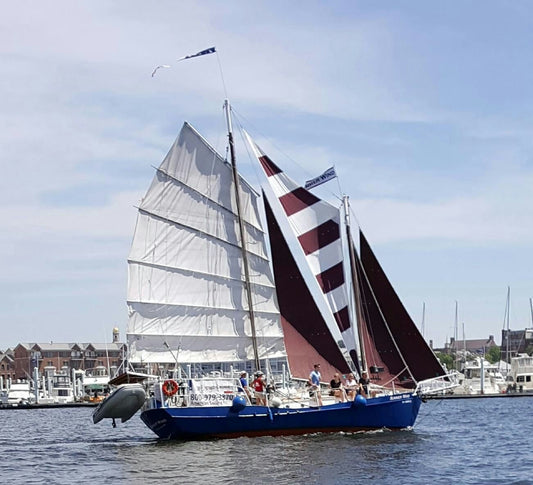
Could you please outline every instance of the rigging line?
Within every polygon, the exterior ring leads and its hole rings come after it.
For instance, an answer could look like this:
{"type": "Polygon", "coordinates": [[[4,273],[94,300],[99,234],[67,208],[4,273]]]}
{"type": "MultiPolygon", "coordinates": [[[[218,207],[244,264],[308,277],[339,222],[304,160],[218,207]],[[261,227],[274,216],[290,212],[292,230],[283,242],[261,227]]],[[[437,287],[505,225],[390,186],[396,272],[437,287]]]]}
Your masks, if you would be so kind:
{"type": "MultiPolygon", "coordinates": [[[[241,114],[232,107],[232,111],[237,119],[240,117],[244,121],[246,122],[247,126],[251,126],[253,130],[269,142],[270,145],[274,148],[284,157],[288,160],[299,169],[299,171],[308,177],[311,178],[316,176],[316,174],[309,172],[308,168],[298,162],[293,158],[286,152],[271,138],[260,131],[262,130],[257,129],[253,123],[243,115],[241,114]]],[[[326,191],[330,195],[340,200],[339,196],[332,190],[324,186],[322,190],[326,191]]],[[[301,184],[302,187],[305,184],[301,184]]]]}
{"type": "Polygon", "coordinates": [[[219,68],[220,76],[221,76],[221,80],[223,87],[224,95],[224,99],[228,99],[227,91],[226,86],[225,80],[223,72],[222,66],[219,55],[218,50],[215,52],[219,68]]]}
{"type": "MultiPolygon", "coordinates": [[[[436,410],[434,408],[432,411],[424,416],[418,418],[416,424],[413,424],[412,428],[419,425],[422,422],[428,417],[432,415],[435,411],[436,410]]],[[[435,408],[438,406],[440,406],[444,400],[445,399],[431,399],[433,400],[437,400],[438,402],[435,406],[435,408]]]]}

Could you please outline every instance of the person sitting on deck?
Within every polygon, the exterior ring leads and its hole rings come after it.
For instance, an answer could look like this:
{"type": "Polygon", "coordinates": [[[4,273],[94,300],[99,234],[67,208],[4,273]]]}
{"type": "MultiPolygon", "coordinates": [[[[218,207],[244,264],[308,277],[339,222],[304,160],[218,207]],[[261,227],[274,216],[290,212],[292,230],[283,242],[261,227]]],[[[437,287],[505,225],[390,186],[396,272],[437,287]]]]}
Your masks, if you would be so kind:
{"type": "Polygon", "coordinates": [[[338,373],[335,373],[332,380],[330,382],[330,395],[335,396],[335,402],[343,402],[345,401],[344,396],[344,392],[342,382],[338,373]]]}
{"type": "Polygon", "coordinates": [[[254,393],[257,405],[267,405],[266,394],[266,385],[264,375],[262,371],[256,372],[254,381],[252,382],[252,386],[254,390],[254,393]]]}
{"type": "Polygon", "coordinates": [[[361,378],[359,379],[359,383],[358,394],[361,394],[363,397],[368,398],[369,392],[370,379],[368,378],[368,374],[365,370],[362,374],[361,378]]]}
{"type": "Polygon", "coordinates": [[[349,373],[344,385],[344,388],[347,394],[347,399],[352,402],[355,398],[356,393],[358,386],[358,384],[354,377],[353,373],[349,373]]]}

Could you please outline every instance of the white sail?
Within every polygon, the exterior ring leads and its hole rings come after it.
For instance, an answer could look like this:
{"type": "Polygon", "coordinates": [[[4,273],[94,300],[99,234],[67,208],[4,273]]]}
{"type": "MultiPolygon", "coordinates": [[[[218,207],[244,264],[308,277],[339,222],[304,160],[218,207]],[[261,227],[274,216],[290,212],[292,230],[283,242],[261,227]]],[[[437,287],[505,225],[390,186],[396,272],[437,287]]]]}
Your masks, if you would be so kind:
{"type": "MultiPolygon", "coordinates": [[[[231,168],[189,124],[185,123],[177,139],[159,168],[149,189],[140,206],[133,242],[129,257],[128,302],[130,313],[127,335],[131,362],[184,363],[207,362],[235,362],[253,360],[253,349],[237,217],[231,168]]],[[[277,358],[285,355],[279,312],[257,206],[257,195],[247,183],[240,179],[242,209],[246,232],[246,246],[250,268],[250,279],[259,357],[277,358]]]]}

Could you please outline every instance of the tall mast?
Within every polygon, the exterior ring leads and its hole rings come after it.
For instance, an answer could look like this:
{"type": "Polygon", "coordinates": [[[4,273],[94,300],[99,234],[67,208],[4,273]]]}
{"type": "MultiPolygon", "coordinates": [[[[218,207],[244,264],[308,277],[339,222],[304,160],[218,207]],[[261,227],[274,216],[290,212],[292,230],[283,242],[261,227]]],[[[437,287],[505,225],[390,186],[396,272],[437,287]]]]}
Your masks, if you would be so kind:
{"type": "Polygon", "coordinates": [[[367,366],[362,335],[362,317],[361,300],[359,288],[357,272],[355,266],[355,251],[350,228],[349,207],[348,196],[344,195],[343,199],[345,218],[346,235],[348,243],[348,247],[350,262],[350,266],[352,278],[352,286],[354,295],[355,308],[357,324],[359,345],[361,357],[361,371],[367,371],[367,366]]]}
{"type": "Polygon", "coordinates": [[[510,286],[508,286],[505,312],[505,316],[504,327],[506,327],[506,358],[507,368],[508,370],[508,365],[510,361],[509,354],[510,341],[509,343],[510,335],[510,286]]]}
{"type": "Polygon", "coordinates": [[[245,280],[245,284],[252,335],[252,341],[255,366],[256,370],[260,370],[260,364],[257,345],[257,340],[251,288],[249,270],[249,266],[246,248],[245,230],[243,221],[240,194],[240,189],[239,176],[237,170],[231,119],[231,108],[227,98],[224,102],[224,106],[226,117],[230,155],[235,191],[236,204],[239,227],[245,280]]]}
{"type": "Polygon", "coordinates": [[[455,301],[455,314],[454,335],[454,342],[455,364],[455,370],[458,370],[458,341],[457,343],[458,337],[458,303],[459,302],[455,301]]]}
{"type": "Polygon", "coordinates": [[[422,317],[421,324],[421,328],[420,330],[423,338],[425,338],[425,302],[423,302],[422,317]]]}

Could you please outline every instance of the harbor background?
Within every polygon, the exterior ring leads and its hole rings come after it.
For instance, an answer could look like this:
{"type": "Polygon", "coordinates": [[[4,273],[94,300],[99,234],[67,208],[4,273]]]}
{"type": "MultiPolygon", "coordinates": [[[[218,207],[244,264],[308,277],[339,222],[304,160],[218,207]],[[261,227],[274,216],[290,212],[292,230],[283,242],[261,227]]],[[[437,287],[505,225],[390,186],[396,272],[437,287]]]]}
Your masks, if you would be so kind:
{"type": "Polygon", "coordinates": [[[504,398],[433,401],[423,404],[415,429],[405,431],[385,431],[351,434],[322,434],[294,437],[268,437],[196,442],[170,442],[158,440],[144,425],[137,415],[114,430],[108,420],[97,425],[92,425],[91,408],[13,410],[0,410],[0,475],[4,483],[21,484],[114,483],[143,484],[151,482],[161,484],[234,483],[313,484],[380,483],[438,484],[444,483],[479,484],[533,484],[533,457],[531,453],[533,426],[531,415],[533,400],[524,397],[513,399],[504,398]]]}

